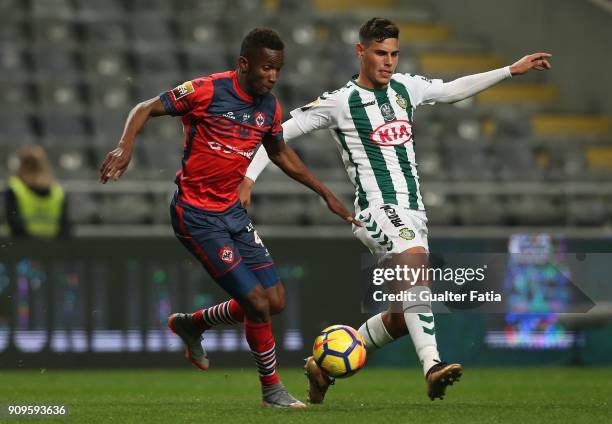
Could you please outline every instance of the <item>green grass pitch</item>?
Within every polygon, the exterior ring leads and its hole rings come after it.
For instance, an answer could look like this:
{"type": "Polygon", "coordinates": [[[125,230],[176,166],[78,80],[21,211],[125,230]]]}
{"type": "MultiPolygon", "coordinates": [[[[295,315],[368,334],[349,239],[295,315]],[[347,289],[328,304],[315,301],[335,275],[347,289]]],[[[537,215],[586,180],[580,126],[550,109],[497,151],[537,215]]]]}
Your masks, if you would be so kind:
{"type": "MultiPolygon", "coordinates": [[[[311,406],[305,410],[277,410],[260,407],[258,382],[253,369],[213,369],[209,371],[144,369],[138,370],[63,371],[57,370],[35,371],[28,370],[0,371],[0,404],[4,410],[0,415],[0,422],[141,423],[337,423],[341,424],[390,422],[395,423],[569,423],[582,422],[590,424],[612,422],[612,368],[527,368],[467,369],[461,382],[449,388],[446,400],[430,402],[425,393],[425,384],[418,369],[369,368],[349,379],[340,381],[330,390],[326,404],[311,406]],[[34,405],[67,404],[70,414],[60,419],[47,417],[22,419],[7,416],[6,409],[9,404],[34,405]]],[[[305,379],[299,369],[283,369],[280,376],[292,393],[301,399],[305,399],[305,379]]]]}

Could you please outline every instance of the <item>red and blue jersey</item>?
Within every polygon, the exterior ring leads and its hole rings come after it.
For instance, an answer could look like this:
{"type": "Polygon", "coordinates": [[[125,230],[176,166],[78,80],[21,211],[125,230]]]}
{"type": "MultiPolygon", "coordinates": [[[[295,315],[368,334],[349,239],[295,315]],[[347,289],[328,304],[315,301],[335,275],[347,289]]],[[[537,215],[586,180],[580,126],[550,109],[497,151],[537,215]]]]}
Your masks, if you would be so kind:
{"type": "Polygon", "coordinates": [[[194,79],[186,82],[173,89],[161,94],[160,98],[167,112],[174,116],[181,116],[185,132],[184,149],[181,169],[178,171],[176,181],[179,188],[178,200],[199,208],[212,211],[223,211],[238,200],[237,189],[258,146],[264,140],[281,141],[283,136],[281,123],[282,117],[280,104],[272,93],[263,96],[253,97],[243,91],[238,84],[237,71],[230,71],[194,79]]]}

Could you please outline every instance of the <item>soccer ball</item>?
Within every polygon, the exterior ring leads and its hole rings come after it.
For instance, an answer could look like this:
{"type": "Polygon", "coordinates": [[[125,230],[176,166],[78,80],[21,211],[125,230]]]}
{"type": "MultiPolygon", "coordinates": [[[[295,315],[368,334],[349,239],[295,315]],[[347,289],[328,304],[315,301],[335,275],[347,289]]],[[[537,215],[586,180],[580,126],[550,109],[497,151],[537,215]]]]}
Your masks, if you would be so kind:
{"type": "Polygon", "coordinates": [[[329,375],[336,378],[341,378],[348,377],[356,373],[364,365],[366,358],[366,353],[365,342],[361,335],[356,330],[349,326],[343,325],[333,325],[324,329],[316,338],[313,347],[313,357],[317,364],[329,375]]]}

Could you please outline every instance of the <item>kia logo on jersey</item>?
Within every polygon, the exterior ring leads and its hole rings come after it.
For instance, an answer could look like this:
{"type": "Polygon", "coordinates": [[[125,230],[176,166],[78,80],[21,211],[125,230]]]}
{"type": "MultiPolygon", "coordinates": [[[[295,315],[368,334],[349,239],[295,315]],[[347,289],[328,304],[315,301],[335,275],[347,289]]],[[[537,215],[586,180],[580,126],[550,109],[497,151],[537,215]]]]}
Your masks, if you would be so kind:
{"type": "Polygon", "coordinates": [[[381,125],[371,132],[370,138],[373,143],[382,146],[396,146],[404,144],[412,140],[412,126],[410,121],[406,120],[396,120],[381,125]]]}

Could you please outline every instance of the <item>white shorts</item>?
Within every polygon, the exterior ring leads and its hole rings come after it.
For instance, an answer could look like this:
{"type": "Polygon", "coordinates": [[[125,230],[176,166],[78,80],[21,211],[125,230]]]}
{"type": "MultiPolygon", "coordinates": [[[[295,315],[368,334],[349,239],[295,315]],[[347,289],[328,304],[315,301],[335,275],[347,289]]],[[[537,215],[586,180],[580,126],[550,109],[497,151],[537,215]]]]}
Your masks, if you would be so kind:
{"type": "Polygon", "coordinates": [[[356,218],[363,223],[362,227],[353,226],[353,233],[376,257],[379,263],[391,257],[391,255],[401,253],[410,248],[422,247],[429,252],[428,241],[427,217],[424,211],[415,210],[392,204],[382,204],[368,207],[360,212],[356,218]]]}

